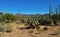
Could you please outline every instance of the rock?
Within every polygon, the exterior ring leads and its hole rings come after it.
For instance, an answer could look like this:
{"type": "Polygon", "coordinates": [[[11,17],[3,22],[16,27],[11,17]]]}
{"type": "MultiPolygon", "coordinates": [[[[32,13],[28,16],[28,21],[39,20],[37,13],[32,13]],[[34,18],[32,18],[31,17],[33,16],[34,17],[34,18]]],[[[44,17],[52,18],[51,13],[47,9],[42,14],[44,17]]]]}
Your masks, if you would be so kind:
{"type": "Polygon", "coordinates": [[[48,27],[44,27],[44,30],[48,30],[48,27]]]}

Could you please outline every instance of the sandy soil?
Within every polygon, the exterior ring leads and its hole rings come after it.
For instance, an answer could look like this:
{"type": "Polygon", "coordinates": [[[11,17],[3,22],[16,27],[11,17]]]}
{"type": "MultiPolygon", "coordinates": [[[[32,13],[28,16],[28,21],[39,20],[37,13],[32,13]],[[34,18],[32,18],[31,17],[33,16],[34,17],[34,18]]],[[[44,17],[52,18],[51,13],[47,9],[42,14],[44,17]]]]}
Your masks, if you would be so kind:
{"type": "Polygon", "coordinates": [[[57,28],[60,28],[60,26],[58,27],[54,27],[51,29],[46,31],[40,30],[39,31],[35,29],[34,30],[28,29],[21,30],[17,29],[14,29],[11,33],[7,33],[5,32],[1,34],[3,34],[2,37],[60,37],[60,34],[54,34],[54,31],[57,31],[58,33],[57,28]]]}

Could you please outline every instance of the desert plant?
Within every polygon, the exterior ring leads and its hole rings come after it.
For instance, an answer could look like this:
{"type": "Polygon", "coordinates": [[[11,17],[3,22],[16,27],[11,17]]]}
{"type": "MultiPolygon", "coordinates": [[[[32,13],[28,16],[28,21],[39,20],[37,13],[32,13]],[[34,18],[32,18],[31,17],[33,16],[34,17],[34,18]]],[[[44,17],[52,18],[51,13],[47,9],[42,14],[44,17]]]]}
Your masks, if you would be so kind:
{"type": "Polygon", "coordinates": [[[40,25],[47,25],[51,24],[51,21],[44,19],[40,19],[42,20],[39,20],[40,25]]]}
{"type": "Polygon", "coordinates": [[[4,27],[0,25],[0,32],[4,32],[4,27]]]}
{"type": "Polygon", "coordinates": [[[51,21],[51,15],[53,12],[51,5],[49,7],[49,21],[51,21]]]}
{"type": "Polygon", "coordinates": [[[7,28],[6,31],[8,33],[12,32],[12,28],[7,28]]]}
{"type": "Polygon", "coordinates": [[[30,27],[34,29],[35,26],[33,25],[33,21],[29,21],[28,24],[29,22],[30,27]]]}
{"type": "Polygon", "coordinates": [[[7,20],[16,21],[18,18],[16,15],[8,13],[3,13],[5,14],[1,14],[0,17],[0,21],[6,22],[5,21],[7,20]]]}
{"type": "Polygon", "coordinates": [[[5,31],[5,32],[9,33],[12,32],[12,28],[11,24],[6,24],[5,31]]]}

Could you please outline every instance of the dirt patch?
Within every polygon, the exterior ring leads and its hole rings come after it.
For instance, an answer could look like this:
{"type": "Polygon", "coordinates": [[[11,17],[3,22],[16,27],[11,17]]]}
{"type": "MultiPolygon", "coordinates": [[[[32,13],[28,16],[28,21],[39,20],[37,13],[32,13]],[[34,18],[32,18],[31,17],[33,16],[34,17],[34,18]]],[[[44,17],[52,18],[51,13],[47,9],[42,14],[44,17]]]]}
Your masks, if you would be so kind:
{"type": "MultiPolygon", "coordinates": [[[[4,32],[4,36],[3,37],[60,37],[60,33],[59,33],[60,31],[59,31],[60,30],[60,26],[51,26],[51,27],[47,26],[48,27],[48,30],[45,31],[43,29],[42,30],[39,29],[39,30],[36,30],[36,29],[23,29],[23,30],[19,30],[19,29],[13,29],[13,31],[11,33],[6,33],[6,32],[4,32]],[[56,32],[54,33],[54,32],[56,32]],[[58,33],[56,34],[56,33],[58,33]],[[58,34],[58,35],[57,35],[58,34]]],[[[44,26],[45,27],[45,26],[44,26]]]]}

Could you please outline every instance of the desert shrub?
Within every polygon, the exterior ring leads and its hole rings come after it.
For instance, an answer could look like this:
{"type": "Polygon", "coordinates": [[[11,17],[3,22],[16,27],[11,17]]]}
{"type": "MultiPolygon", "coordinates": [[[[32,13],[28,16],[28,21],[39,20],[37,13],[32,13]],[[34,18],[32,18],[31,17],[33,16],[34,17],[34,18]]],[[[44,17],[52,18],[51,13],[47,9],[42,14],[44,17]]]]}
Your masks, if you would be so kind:
{"type": "Polygon", "coordinates": [[[18,18],[16,15],[8,13],[3,13],[5,14],[1,14],[0,17],[0,21],[2,21],[6,22],[6,20],[16,21],[18,18]]]}
{"type": "Polygon", "coordinates": [[[37,30],[39,29],[40,23],[38,21],[34,21],[34,25],[37,30]]]}
{"type": "Polygon", "coordinates": [[[7,28],[6,31],[8,33],[12,32],[12,28],[7,28]]]}
{"type": "Polygon", "coordinates": [[[4,32],[4,23],[1,23],[0,21],[0,32],[4,32]]]}
{"type": "Polygon", "coordinates": [[[47,20],[39,20],[39,23],[42,25],[47,25],[51,24],[51,21],[47,20]]]}
{"type": "Polygon", "coordinates": [[[39,24],[38,20],[34,20],[32,21],[31,19],[30,21],[28,21],[29,26],[30,24],[30,28],[32,28],[35,29],[33,28],[39,29],[40,23],[39,24]]]}
{"type": "Polygon", "coordinates": [[[11,24],[6,24],[5,31],[5,32],[9,33],[12,32],[12,28],[11,24]]]}
{"type": "Polygon", "coordinates": [[[21,19],[21,23],[25,23],[24,19],[21,19]]]}
{"type": "Polygon", "coordinates": [[[4,27],[0,26],[0,32],[4,32],[4,27]]]}
{"type": "Polygon", "coordinates": [[[28,21],[28,25],[29,23],[30,27],[34,29],[33,21],[29,20],[28,21]]]}

